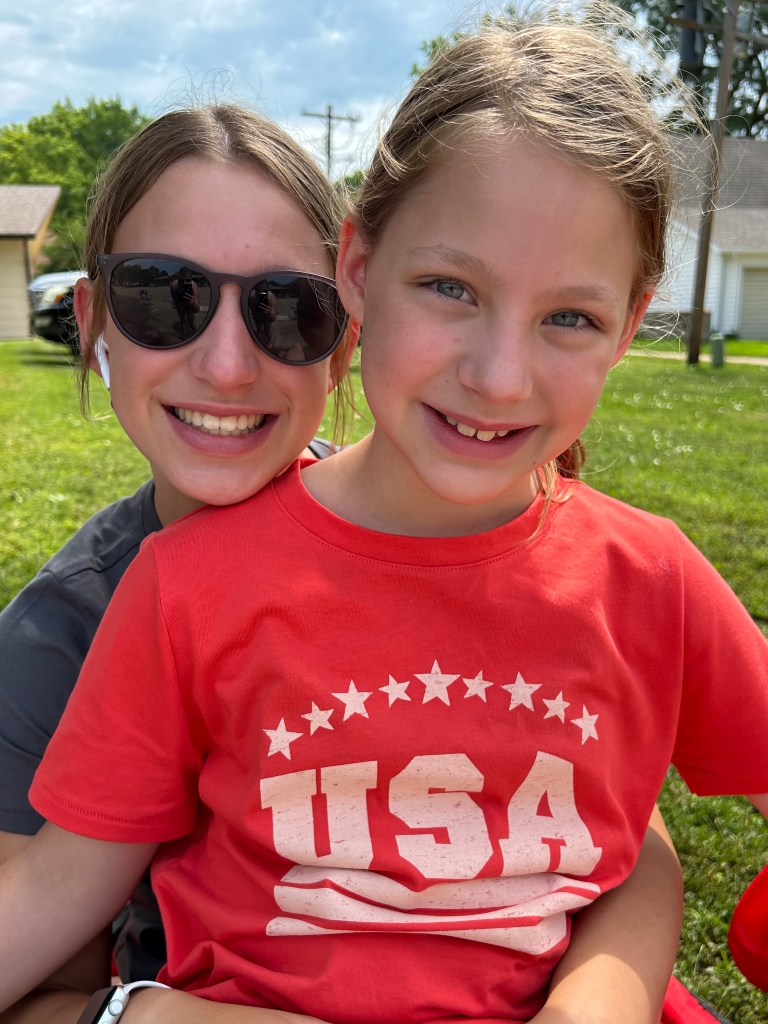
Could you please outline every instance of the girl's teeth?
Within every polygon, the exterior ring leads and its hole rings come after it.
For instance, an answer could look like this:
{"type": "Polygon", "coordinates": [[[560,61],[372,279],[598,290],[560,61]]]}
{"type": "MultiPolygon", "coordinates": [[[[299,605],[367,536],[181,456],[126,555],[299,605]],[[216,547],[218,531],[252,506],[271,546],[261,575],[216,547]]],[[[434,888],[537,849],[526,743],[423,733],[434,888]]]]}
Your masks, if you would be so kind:
{"type": "Polygon", "coordinates": [[[238,436],[251,432],[263,423],[264,415],[248,414],[243,414],[236,416],[219,417],[194,410],[177,407],[174,410],[179,419],[186,423],[196,427],[207,433],[217,436],[238,436]]]}
{"type": "Polygon", "coordinates": [[[455,426],[462,435],[469,437],[475,437],[479,440],[487,442],[493,439],[497,436],[502,437],[506,436],[512,431],[508,429],[496,431],[486,430],[479,430],[466,424],[457,421],[446,415],[445,418],[450,425],[455,426]]]}

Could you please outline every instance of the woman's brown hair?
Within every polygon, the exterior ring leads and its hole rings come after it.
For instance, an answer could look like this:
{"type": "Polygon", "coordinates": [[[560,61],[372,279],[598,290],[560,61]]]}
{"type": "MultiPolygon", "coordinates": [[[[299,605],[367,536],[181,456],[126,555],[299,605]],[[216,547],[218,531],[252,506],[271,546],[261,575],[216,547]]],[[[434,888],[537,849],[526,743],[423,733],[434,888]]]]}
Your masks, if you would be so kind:
{"type": "MultiPolygon", "coordinates": [[[[97,255],[111,252],[119,224],[171,164],[183,158],[195,157],[218,162],[232,162],[254,168],[287,194],[314,224],[335,267],[341,209],[336,191],[309,155],[279,126],[257,113],[232,104],[215,104],[169,112],[148,124],[124,145],[95,185],[89,204],[84,247],[84,265],[92,284],[93,319],[89,337],[81,338],[80,393],[84,412],[88,405],[89,356],[106,319],[106,306],[103,283],[97,264],[97,255]]],[[[344,436],[352,398],[349,378],[343,371],[348,345],[352,341],[349,335],[332,356],[332,371],[336,385],[334,438],[344,436]]]]}
{"type": "MultiPolygon", "coordinates": [[[[633,299],[659,282],[665,270],[665,243],[673,191],[673,180],[666,135],[638,76],[628,66],[627,57],[645,62],[646,79],[653,56],[647,47],[638,55],[638,32],[631,20],[611,4],[593,0],[582,20],[540,7],[533,16],[487,19],[477,32],[459,37],[455,45],[437,52],[413,85],[378,144],[370,169],[351,203],[351,213],[368,245],[374,247],[396,209],[429,172],[454,149],[487,148],[513,134],[544,145],[613,184],[619,191],[632,214],[638,246],[638,262],[633,299]]],[[[549,500],[555,492],[557,477],[577,478],[586,456],[583,443],[579,440],[540,471],[539,486],[549,500]]],[[[656,101],[670,113],[669,97],[676,94],[686,110],[692,109],[684,91],[656,58],[654,66],[656,101]],[[660,83],[668,82],[667,99],[658,95],[660,83]]]]}

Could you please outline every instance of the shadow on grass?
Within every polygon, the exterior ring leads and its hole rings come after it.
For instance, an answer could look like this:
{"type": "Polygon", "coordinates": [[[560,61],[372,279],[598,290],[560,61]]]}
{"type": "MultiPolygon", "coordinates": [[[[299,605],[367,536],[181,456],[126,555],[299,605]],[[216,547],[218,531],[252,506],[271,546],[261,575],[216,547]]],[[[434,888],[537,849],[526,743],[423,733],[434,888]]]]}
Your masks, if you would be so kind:
{"type": "Polygon", "coordinates": [[[60,356],[53,353],[49,354],[47,353],[37,356],[32,354],[19,358],[19,364],[23,366],[42,367],[56,366],[59,367],[70,368],[74,366],[75,362],[74,358],[63,352],[60,356]]]}

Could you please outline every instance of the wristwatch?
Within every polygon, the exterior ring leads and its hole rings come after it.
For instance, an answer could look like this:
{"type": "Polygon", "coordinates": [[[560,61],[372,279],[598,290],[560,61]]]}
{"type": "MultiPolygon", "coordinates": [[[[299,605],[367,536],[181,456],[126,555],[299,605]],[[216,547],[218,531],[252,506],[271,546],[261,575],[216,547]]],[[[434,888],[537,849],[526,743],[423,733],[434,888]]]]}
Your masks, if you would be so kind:
{"type": "Polygon", "coordinates": [[[128,1003],[131,992],[137,989],[151,987],[167,989],[171,986],[151,981],[139,981],[124,985],[113,986],[99,990],[92,997],[81,1015],[78,1019],[77,1024],[112,1024],[120,1019],[128,1003]]]}

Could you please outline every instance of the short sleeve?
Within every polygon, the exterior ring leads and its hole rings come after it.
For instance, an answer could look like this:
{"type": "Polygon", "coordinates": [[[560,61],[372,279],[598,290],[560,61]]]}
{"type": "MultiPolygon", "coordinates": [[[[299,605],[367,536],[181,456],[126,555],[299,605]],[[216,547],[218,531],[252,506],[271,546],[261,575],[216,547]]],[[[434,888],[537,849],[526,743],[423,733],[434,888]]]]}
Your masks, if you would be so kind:
{"type": "Polygon", "coordinates": [[[164,842],[187,834],[193,827],[197,810],[197,782],[202,758],[191,737],[164,618],[152,539],[146,542],[119,585],[96,634],[75,689],[33,781],[29,800],[39,813],[64,829],[93,838],[123,842],[164,842]]]}
{"type": "Polygon", "coordinates": [[[66,706],[96,629],[96,624],[73,599],[53,574],[43,569],[0,614],[0,830],[33,835],[45,821],[29,804],[28,793],[33,777],[66,706]]]}
{"type": "Polygon", "coordinates": [[[768,792],[768,643],[726,582],[688,539],[679,533],[681,563],[683,576],[684,672],[681,709],[673,762],[692,791],[702,796],[759,793],[768,792]]]}

